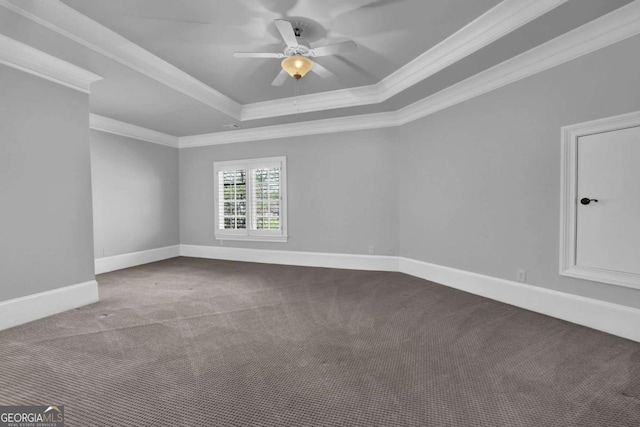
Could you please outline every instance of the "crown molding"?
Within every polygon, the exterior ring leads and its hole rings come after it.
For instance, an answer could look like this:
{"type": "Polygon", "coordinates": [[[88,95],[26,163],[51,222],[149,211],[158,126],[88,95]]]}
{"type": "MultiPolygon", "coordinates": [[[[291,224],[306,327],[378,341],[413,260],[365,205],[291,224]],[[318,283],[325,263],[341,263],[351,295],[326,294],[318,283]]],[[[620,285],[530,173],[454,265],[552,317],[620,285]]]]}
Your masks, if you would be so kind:
{"type": "Polygon", "coordinates": [[[22,0],[18,3],[14,3],[8,0],[0,0],[0,5],[56,32],[72,40],[163,84],[200,102],[239,120],[240,116],[241,105],[232,99],[214,89],[104,26],[80,13],[71,7],[58,0],[37,1],[33,0],[22,0]]]}
{"type": "Polygon", "coordinates": [[[90,114],[90,128],[95,130],[149,142],[171,147],[178,148],[179,144],[179,140],[177,137],[117,120],[94,114],[90,114]]]}
{"type": "Polygon", "coordinates": [[[634,36],[640,34],[640,1],[635,1],[612,12],[532,49],[428,97],[398,110],[402,123],[405,124],[523,79],[573,60],[634,36]]]}
{"type": "Polygon", "coordinates": [[[0,34],[0,63],[8,66],[65,86],[85,93],[89,93],[91,84],[102,79],[102,77],[89,71],[50,55],[25,44],[0,34]]]}
{"type": "Polygon", "coordinates": [[[387,77],[377,84],[277,100],[242,105],[149,52],[58,0],[37,1],[26,0],[16,3],[6,0],[0,0],[0,5],[40,24],[155,80],[238,120],[243,121],[381,103],[421,81],[564,3],[569,0],[504,0],[457,32],[387,77]]]}
{"type": "Polygon", "coordinates": [[[180,138],[179,148],[189,148],[213,145],[283,138],[351,131],[392,127],[401,125],[396,112],[378,113],[302,122],[239,130],[184,137],[180,138]]]}
{"type": "Polygon", "coordinates": [[[567,2],[569,0],[505,0],[458,31],[386,78],[381,83],[381,97],[384,101],[470,55],[548,12],[567,2]]]}
{"type": "MultiPolygon", "coordinates": [[[[456,61],[568,0],[506,0],[434,48],[442,55],[436,55],[432,49],[394,73],[377,85],[245,105],[241,110],[237,103],[57,0],[43,2],[24,0],[17,5],[7,0],[0,0],[1,5],[66,36],[127,66],[234,117],[249,120],[260,117],[272,117],[319,110],[383,102],[387,95],[412,85],[445,66],[456,61]]],[[[92,115],[92,128],[98,130],[169,146],[183,148],[319,134],[400,126],[623,40],[640,33],[640,1],[635,1],[544,44],[397,111],[378,113],[191,136],[179,138],[101,116],[92,115]]],[[[0,36],[0,62],[87,93],[90,84],[102,77],[4,36],[0,36]]]]}
{"type": "Polygon", "coordinates": [[[180,148],[243,142],[337,132],[400,126],[406,124],[507,85],[640,34],[640,1],[635,1],[610,13],[472,77],[403,108],[397,111],[344,117],[234,131],[184,137],[180,138],[180,148]]]}
{"type": "Polygon", "coordinates": [[[241,120],[251,120],[349,107],[381,103],[475,52],[551,10],[565,3],[567,0],[505,0],[452,35],[385,78],[377,84],[355,88],[332,91],[296,97],[242,105],[241,120]]]}
{"type": "Polygon", "coordinates": [[[352,88],[284,98],[276,100],[247,104],[243,105],[241,111],[241,121],[246,121],[320,111],[374,104],[378,104],[384,101],[380,96],[379,85],[371,85],[352,88]]]}

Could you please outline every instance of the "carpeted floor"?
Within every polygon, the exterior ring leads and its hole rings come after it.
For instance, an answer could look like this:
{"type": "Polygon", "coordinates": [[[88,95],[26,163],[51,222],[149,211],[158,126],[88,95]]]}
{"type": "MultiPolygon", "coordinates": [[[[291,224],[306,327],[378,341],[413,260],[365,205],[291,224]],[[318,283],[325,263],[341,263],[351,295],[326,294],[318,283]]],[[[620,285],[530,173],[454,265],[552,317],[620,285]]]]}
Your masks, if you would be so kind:
{"type": "Polygon", "coordinates": [[[186,258],[174,259],[99,276],[101,302],[0,333],[0,404],[64,404],[68,426],[521,426],[640,427],[640,344],[397,273],[367,272],[243,263],[186,258]]]}

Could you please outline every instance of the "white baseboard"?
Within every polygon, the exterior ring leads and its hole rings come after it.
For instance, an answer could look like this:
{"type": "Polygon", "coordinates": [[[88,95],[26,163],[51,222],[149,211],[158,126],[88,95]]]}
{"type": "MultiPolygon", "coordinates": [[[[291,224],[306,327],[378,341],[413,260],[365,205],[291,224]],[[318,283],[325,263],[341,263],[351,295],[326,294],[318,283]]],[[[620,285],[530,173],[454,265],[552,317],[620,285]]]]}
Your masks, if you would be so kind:
{"type": "Polygon", "coordinates": [[[391,256],[322,253],[274,250],[251,249],[215,246],[180,245],[180,256],[238,261],[275,264],[346,269],[378,271],[398,271],[398,257],[391,256]]]}
{"type": "Polygon", "coordinates": [[[437,265],[406,258],[399,258],[399,270],[403,273],[407,274],[512,305],[605,332],[635,341],[640,342],[640,309],[633,308],[535,286],[437,265]]]}
{"type": "Polygon", "coordinates": [[[180,256],[250,262],[332,268],[383,271],[396,271],[505,303],[595,329],[635,341],[640,342],[640,309],[615,304],[526,284],[400,257],[388,256],[342,254],[252,249],[212,246],[180,245],[180,256]]]}
{"type": "Polygon", "coordinates": [[[56,314],[89,304],[94,303],[98,301],[98,286],[97,281],[93,280],[87,282],[64,287],[52,290],[5,301],[0,302],[0,330],[6,329],[56,314]]]}
{"type": "Polygon", "coordinates": [[[99,259],[96,260],[96,274],[107,272],[179,256],[261,263],[345,269],[400,272],[498,301],[595,329],[635,341],[640,342],[640,309],[620,305],[512,281],[401,257],[389,256],[323,253],[192,245],[179,245],[99,259]]]}
{"type": "Polygon", "coordinates": [[[180,256],[180,245],[171,246],[136,252],[118,255],[95,259],[95,274],[100,274],[104,273],[136,266],[180,256]]]}

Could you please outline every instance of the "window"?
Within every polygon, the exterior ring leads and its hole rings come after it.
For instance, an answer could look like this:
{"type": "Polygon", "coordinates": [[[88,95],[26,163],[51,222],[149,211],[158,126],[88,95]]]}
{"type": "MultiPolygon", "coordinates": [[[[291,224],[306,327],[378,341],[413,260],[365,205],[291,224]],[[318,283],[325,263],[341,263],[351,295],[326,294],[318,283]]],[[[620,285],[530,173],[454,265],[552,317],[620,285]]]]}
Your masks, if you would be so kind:
{"type": "Polygon", "coordinates": [[[287,241],[286,222],[286,157],[281,157],[221,162],[214,162],[215,214],[215,234],[217,239],[226,240],[248,240],[282,242],[287,241]]]}

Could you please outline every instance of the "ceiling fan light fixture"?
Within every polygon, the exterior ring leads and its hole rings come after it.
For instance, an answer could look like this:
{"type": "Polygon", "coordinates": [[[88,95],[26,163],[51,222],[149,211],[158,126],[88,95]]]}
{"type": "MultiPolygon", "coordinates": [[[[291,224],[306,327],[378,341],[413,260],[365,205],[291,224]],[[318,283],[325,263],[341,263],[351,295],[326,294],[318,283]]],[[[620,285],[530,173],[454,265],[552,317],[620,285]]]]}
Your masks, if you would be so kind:
{"type": "Polygon", "coordinates": [[[284,59],[281,64],[282,68],[291,76],[298,80],[305,76],[312,68],[314,64],[314,62],[308,58],[303,56],[298,55],[294,55],[284,59]]]}

